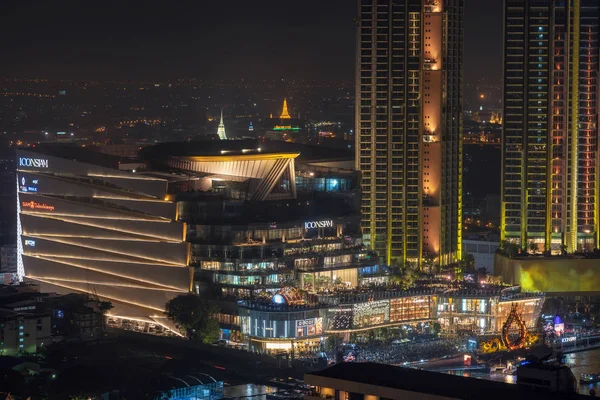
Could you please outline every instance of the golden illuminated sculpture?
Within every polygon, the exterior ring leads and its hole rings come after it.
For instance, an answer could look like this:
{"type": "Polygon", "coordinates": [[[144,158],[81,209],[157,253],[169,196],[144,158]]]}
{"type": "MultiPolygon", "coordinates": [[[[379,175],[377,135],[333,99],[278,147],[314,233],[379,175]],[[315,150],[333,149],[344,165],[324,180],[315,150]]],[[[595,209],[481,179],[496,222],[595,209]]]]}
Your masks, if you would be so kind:
{"type": "Polygon", "coordinates": [[[506,350],[506,348],[503,344],[499,338],[494,338],[487,341],[483,342],[480,343],[480,348],[481,352],[485,354],[489,353],[493,353],[506,350]]]}
{"type": "Polygon", "coordinates": [[[522,319],[520,314],[517,312],[518,308],[518,304],[513,304],[509,315],[506,321],[503,326],[502,330],[502,334],[501,338],[503,343],[508,349],[513,350],[525,347],[527,336],[527,331],[526,326],[522,319]],[[519,336],[516,340],[511,340],[509,336],[509,332],[513,324],[515,324],[518,326],[519,336]]]}
{"type": "Polygon", "coordinates": [[[518,304],[513,304],[509,315],[503,326],[500,338],[496,337],[480,343],[479,351],[484,354],[494,353],[500,351],[514,350],[529,347],[541,341],[541,336],[537,333],[528,334],[526,325],[518,311],[518,304]],[[518,327],[518,337],[515,341],[510,338],[510,333],[511,327],[516,324],[518,327]]]}

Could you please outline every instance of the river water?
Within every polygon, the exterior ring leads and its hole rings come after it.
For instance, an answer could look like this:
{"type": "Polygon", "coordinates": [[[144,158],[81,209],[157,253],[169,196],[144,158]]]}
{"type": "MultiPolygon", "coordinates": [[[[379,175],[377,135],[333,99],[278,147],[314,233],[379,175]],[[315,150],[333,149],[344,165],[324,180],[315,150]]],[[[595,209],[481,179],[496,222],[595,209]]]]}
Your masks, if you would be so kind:
{"type": "MultiPolygon", "coordinates": [[[[573,353],[565,355],[565,362],[571,369],[578,381],[581,374],[586,373],[600,373],[600,349],[594,349],[577,353],[573,353]]],[[[452,374],[483,379],[487,379],[509,383],[516,383],[516,376],[499,374],[490,374],[489,372],[460,370],[454,370],[450,371],[443,371],[452,374]]],[[[592,388],[598,393],[600,393],[600,383],[583,385],[578,382],[579,393],[587,395],[592,388]]]]}

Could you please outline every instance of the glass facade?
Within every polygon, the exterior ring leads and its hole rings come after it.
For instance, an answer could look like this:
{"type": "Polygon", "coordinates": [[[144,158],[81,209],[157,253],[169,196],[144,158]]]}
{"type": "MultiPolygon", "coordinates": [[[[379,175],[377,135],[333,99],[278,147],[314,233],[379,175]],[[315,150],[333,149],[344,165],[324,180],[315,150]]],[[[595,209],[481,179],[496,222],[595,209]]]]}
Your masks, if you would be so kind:
{"type": "Polygon", "coordinates": [[[443,330],[450,333],[484,334],[501,332],[503,325],[507,319],[510,312],[511,305],[516,303],[528,329],[535,328],[538,316],[540,316],[545,297],[539,294],[524,294],[506,298],[499,295],[487,296],[482,293],[481,295],[471,294],[440,296],[437,302],[437,318],[443,330]]]}
{"type": "Polygon", "coordinates": [[[297,312],[264,312],[255,310],[241,309],[241,330],[243,335],[264,338],[291,339],[321,335],[323,334],[323,319],[320,315],[320,311],[316,310],[297,312]]]}
{"type": "Polygon", "coordinates": [[[504,294],[500,291],[494,291],[477,293],[465,291],[454,293],[411,294],[407,292],[387,293],[387,298],[380,294],[369,294],[346,297],[342,296],[321,299],[322,305],[307,307],[306,311],[297,310],[307,306],[296,306],[288,308],[279,304],[253,303],[240,306],[240,318],[242,325],[242,332],[247,339],[284,338],[296,338],[314,335],[340,334],[374,328],[422,322],[439,322],[444,333],[499,334],[508,317],[512,305],[516,304],[528,329],[535,329],[546,296],[538,293],[512,293],[504,294]]]}
{"type": "Polygon", "coordinates": [[[345,192],[354,188],[353,178],[339,177],[314,177],[298,175],[296,178],[296,186],[298,191],[325,192],[345,192]]]}

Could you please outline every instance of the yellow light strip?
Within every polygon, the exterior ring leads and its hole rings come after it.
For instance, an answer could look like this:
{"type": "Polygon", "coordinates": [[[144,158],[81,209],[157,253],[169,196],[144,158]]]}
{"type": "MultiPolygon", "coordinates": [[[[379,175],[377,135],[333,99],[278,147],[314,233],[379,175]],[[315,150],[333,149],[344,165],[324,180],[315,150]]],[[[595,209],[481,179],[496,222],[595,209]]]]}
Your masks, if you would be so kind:
{"type": "MultiPolygon", "coordinates": [[[[43,218],[56,220],[68,223],[72,223],[78,225],[93,227],[97,228],[102,229],[131,234],[159,239],[163,239],[169,241],[178,242],[183,241],[183,235],[181,240],[176,240],[168,237],[158,236],[148,235],[150,234],[136,232],[110,226],[96,224],[92,224],[86,221],[85,223],[75,220],[60,218],[55,218],[51,215],[45,216],[47,215],[31,214],[27,214],[29,215],[38,217],[43,218]]],[[[143,221],[146,222],[164,222],[162,221],[143,221]]]]}
{"type": "Polygon", "coordinates": [[[169,204],[173,204],[172,202],[163,200],[161,199],[142,199],[127,197],[102,196],[95,195],[91,197],[96,199],[111,200],[119,200],[139,202],[151,202],[169,204]]]}
{"type": "Polygon", "coordinates": [[[165,182],[166,185],[168,181],[164,179],[154,178],[149,177],[142,175],[132,174],[132,176],[107,175],[101,174],[88,173],[85,176],[95,177],[108,178],[126,179],[133,180],[143,180],[150,181],[165,182]]]}
{"type": "Polygon", "coordinates": [[[176,291],[186,291],[179,288],[148,280],[121,274],[116,273],[82,265],[70,262],[59,261],[44,257],[36,257],[44,260],[60,264],[64,264],[70,266],[104,274],[121,278],[150,284],[159,286],[163,288],[170,289],[176,291]]]}
{"type": "Polygon", "coordinates": [[[139,318],[133,317],[121,316],[110,314],[105,314],[106,317],[114,318],[119,319],[125,319],[134,321],[138,322],[153,323],[157,324],[183,338],[185,336],[169,327],[151,318],[148,318],[148,320],[146,320],[139,318]]]}
{"type": "Polygon", "coordinates": [[[97,293],[79,288],[72,287],[67,285],[61,284],[51,281],[46,281],[42,279],[33,278],[28,275],[25,277],[37,280],[41,282],[61,287],[71,290],[86,293],[116,301],[117,302],[137,306],[143,308],[150,309],[162,312],[164,312],[164,310],[156,307],[135,302],[134,302],[119,298],[105,295],[98,295],[97,293]]]}
{"type": "Polygon", "coordinates": [[[34,253],[26,252],[23,254],[30,257],[41,258],[49,257],[53,258],[60,259],[66,258],[67,259],[75,259],[95,261],[113,262],[117,263],[130,264],[135,264],[156,266],[172,268],[187,268],[188,266],[183,264],[175,265],[156,263],[147,262],[141,261],[132,261],[120,259],[116,259],[93,257],[87,257],[76,255],[49,254],[43,253],[34,253]]]}
{"type": "Polygon", "coordinates": [[[274,161],[280,159],[294,159],[298,157],[301,153],[274,153],[266,154],[262,153],[260,154],[245,154],[222,156],[224,155],[206,156],[191,156],[175,157],[181,160],[189,160],[195,162],[223,162],[240,161],[263,160],[270,160],[274,161]]]}
{"type": "Polygon", "coordinates": [[[169,223],[173,221],[160,216],[155,219],[151,218],[146,219],[138,218],[130,218],[122,216],[116,217],[95,216],[91,215],[81,214],[74,214],[54,213],[38,212],[22,211],[21,214],[31,215],[38,216],[36,215],[58,216],[77,217],[94,219],[107,220],[122,220],[133,221],[154,222],[169,223]]]}
{"type": "Polygon", "coordinates": [[[35,233],[23,232],[23,236],[37,237],[41,239],[47,237],[78,238],[84,239],[103,240],[113,240],[126,242],[129,241],[147,242],[154,243],[181,243],[180,241],[170,240],[171,241],[159,240],[144,239],[136,238],[131,238],[123,237],[125,238],[109,237],[92,236],[82,235],[73,235],[57,234],[35,233]]]}
{"type": "Polygon", "coordinates": [[[578,157],[579,145],[579,73],[580,64],[579,62],[580,42],[580,0],[574,0],[573,5],[573,11],[572,58],[572,77],[571,100],[571,192],[571,218],[569,252],[573,252],[577,251],[578,215],[578,177],[579,161],[578,157]]]}
{"type": "Polygon", "coordinates": [[[135,285],[118,283],[112,282],[102,282],[85,280],[81,280],[64,278],[48,276],[36,276],[30,275],[29,277],[33,279],[56,281],[72,283],[80,283],[93,285],[108,286],[122,287],[138,289],[147,290],[161,291],[165,291],[181,293],[187,293],[187,290],[180,290],[168,289],[163,287],[159,287],[153,288],[135,285]]]}

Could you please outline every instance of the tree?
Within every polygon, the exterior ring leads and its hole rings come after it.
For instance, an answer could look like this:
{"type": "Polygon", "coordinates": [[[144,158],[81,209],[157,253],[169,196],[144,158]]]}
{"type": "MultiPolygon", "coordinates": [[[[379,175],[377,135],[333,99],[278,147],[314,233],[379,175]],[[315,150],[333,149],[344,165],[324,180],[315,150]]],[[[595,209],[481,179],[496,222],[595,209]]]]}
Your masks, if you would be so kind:
{"type": "Polygon", "coordinates": [[[502,240],[500,243],[500,250],[510,258],[511,258],[518,254],[518,246],[515,244],[506,240],[502,240]]]}
{"type": "Polygon", "coordinates": [[[220,311],[217,306],[209,304],[206,300],[194,294],[186,294],[175,297],[166,304],[166,310],[167,316],[185,330],[189,338],[199,340],[206,344],[214,343],[219,337],[219,323],[215,315],[220,311]]]}
{"type": "Polygon", "coordinates": [[[473,272],[474,270],[475,264],[475,260],[473,255],[469,253],[465,252],[463,255],[462,260],[461,259],[464,268],[464,272],[473,272]]]}
{"type": "Polygon", "coordinates": [[[439,263],[437,266],[435,261],[435,257],[432,253],[428,252],[424,252],[422,259],[422,269],[427,272],[429,273],[436,272],[440,272],[438,271],[434,271],[434,267],[439,267],[439,263]]]}
{"type": "Polygon", "coordinates": [[[394,269],[389,278],[390,282],[399,286],[403,289],[407,289],[414,285],[414,282],[419,278],[419,273],[416,266],[412,262],[408,262],[400,267],[394,269]]]}

